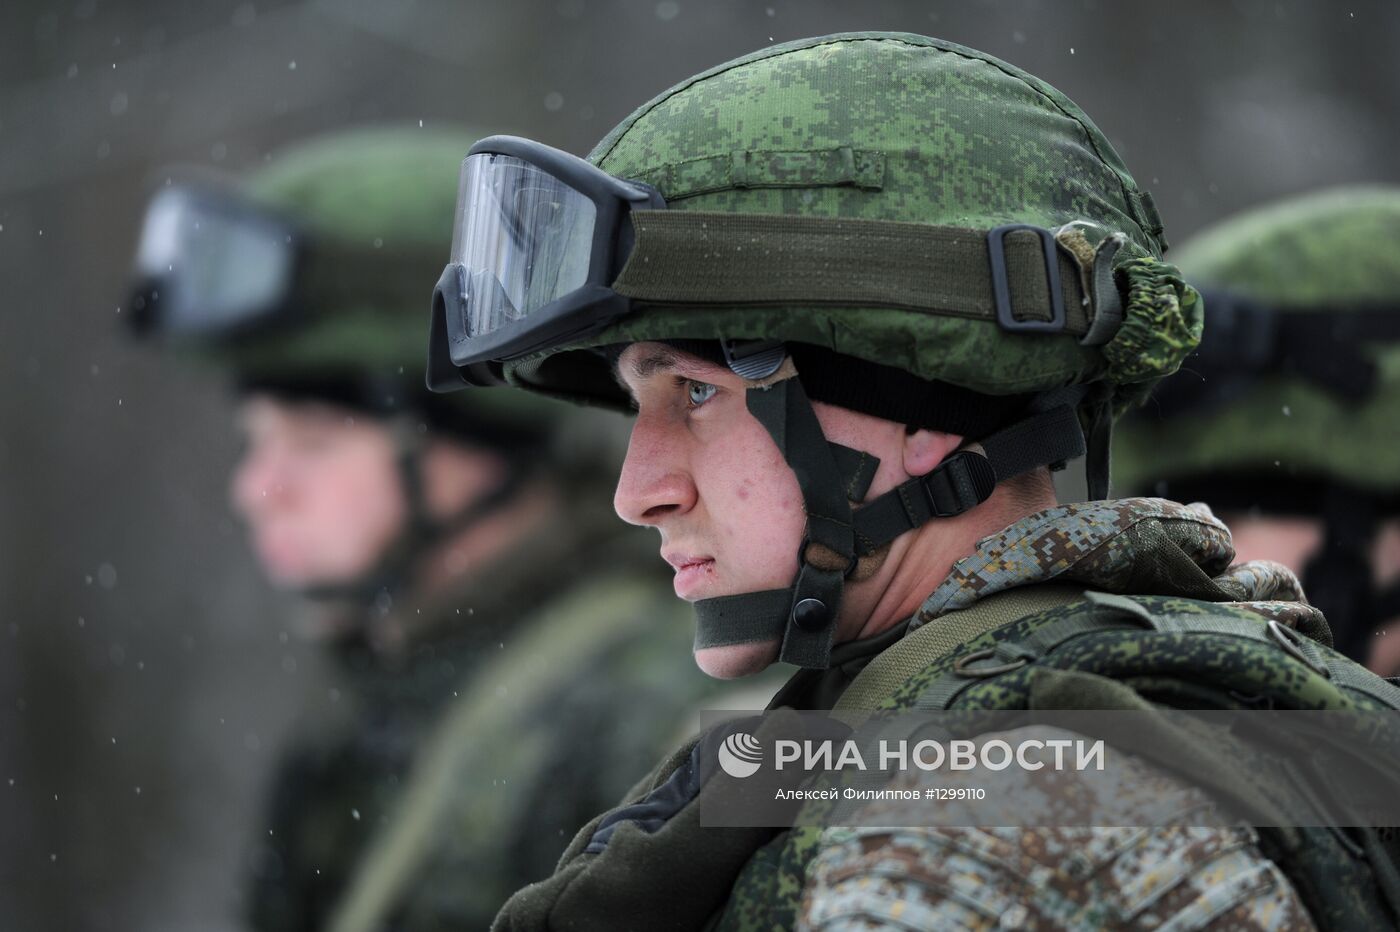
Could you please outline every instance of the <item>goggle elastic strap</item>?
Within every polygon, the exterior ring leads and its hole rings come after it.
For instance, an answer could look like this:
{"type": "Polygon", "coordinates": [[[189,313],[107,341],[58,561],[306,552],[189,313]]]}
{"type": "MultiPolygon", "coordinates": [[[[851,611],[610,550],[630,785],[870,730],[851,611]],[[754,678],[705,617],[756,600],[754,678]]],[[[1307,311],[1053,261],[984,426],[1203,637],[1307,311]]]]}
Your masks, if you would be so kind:
{"type": "Polygon", "coordinates": [[[1312,308],[1277,309],[1228,292],[1203,292],[1211,322],[1198,350],[1184,361],[1180,375],[1160,384],[1153,392],[1154,409],[1162,419],[1186,415],[1200,416],[1217,412],[1269,378],[1298,377],[1325,391],[1340,403],[1359,406],[1369,403],[1380,381],[1372,345],[1400,343],[1400,309],[1393,305],[1331,306],[1312,308]]]}
{"type": "Polygon", "coordinates": [[[991,496],[997,483],[1047,464],[1055,466],[1085,453],[1085,441],[1075,409],[1084,392],[1080,387],[1046,395],[1036,412],[982,440],[980,448],[958,451],[925,476],[913,478],[853,512],[851,502],[863,502],[878,465],[878,458],[827,441],[798,377],[794,375],[772,384],[747,390],[748,409],[767,430],[798,479],[808,517],[796,579],[790,588],[726,596],[697,602],[696,649],[745,643],[781,640],[780,661],[820,670],[828,666],[846,578],[862,558],[935,517],[951,517],[972,509],[991,496]]]}
{"type": "Polygon", "coordinates": [[[1121,319],[1121,304],[1096,327],[1092,311],[1118,300],[1109,262],[1116,248],[1104,250],[1102,300],[1085,291],[1079,263],[1068,250],[1058,247],[1053,232],[1024,225],[1003,226],[990,230],[880,220],[652,209],[632,212],[635,246],[611,289],[635,302],[659,305],[745,307],[756,305],[890,307],[920,310],[933,315],[994,322],[1008,331],[1066,333],[1097,345],[1107,342],[1121,319]]]}

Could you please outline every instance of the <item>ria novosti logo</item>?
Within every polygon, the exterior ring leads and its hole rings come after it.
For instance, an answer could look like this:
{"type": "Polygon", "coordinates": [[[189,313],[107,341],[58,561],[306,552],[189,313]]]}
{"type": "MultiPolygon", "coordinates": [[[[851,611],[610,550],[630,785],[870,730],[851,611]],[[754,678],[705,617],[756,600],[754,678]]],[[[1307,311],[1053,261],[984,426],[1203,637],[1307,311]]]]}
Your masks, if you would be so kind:
{"type": "Polygon", "coordinates": [[[726,737],[718,751],[718,756],[721,767],[730,777],[745,778],[751,776],[760,768],[762,761],[762,747],[759,741],[751,735],[743,732],[737,732],[726,737]]]}

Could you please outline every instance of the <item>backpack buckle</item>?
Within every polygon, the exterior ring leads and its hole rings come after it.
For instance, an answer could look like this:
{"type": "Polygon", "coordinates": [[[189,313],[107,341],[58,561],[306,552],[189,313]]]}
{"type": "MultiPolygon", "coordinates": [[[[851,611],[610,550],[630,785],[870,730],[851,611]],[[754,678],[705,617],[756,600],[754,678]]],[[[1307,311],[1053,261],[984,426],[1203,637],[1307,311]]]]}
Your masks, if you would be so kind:
{"type": "Polygon", "coordinates": [[[961,514],[982,503],[992,494],[997,482],[995,471],[987,457],[970,450],[962,450],[949,457],[927,475],[921,484],[934,517],[950,517],[961,514]]]}
{"type": "Polygon", "coordinates": [[[1330,679],[1332,675],[1331,670],[1323,663],[1311,657],[1304,651],[1302,637],[1298,632],[1281,624],[1275,619],[1270,619],[1267,624],[1267,633],[1284,651],[1324,678],[1330,679]]]}
{"type": "Polygon", "coordinates": [[[1061,285],[1058,263],[1058,247],[1052,231],[1029,224],[1006,224],[992,229],[987,235],[997,322],[1003,330],[1013,332],[1064,332],[1067,320],[1061,285]],[[1013,313],[1004,242],[1007,234],[1018,231],[1029,231],[1037,234],[1041,241],[1052,314],[1049,320],[1020,320],[1013,313]]]}

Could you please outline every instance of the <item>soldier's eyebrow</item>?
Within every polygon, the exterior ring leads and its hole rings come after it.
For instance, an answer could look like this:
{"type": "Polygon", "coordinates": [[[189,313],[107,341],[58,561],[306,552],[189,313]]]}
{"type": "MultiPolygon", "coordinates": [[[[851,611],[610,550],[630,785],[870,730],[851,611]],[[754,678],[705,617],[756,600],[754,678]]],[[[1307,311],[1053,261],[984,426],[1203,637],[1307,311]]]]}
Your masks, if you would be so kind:
{"type": "Polygon", "coordinates": [[[722,376],[726,371],[712,363],[664,345],[656,345],[636,352],[632,357],[624,353],[613,365],[614,378],[636,406],[637,400],[633,385],[639,386],[660,373],[672,373],[678,384],[686,381],[711,382],[722,376]]]}
{"type": "Polygon", "coordinates": [[[630,360],[627,367],[632,378],[640,381],[650,378],[660,371],[679,368],[680,359],[679,354],[674,350],[664,347],[658,347],[639,354],[634,358],[630,360]]]}
{"type": "Polygon", "coordinates": [[[620,357],[613,367],[613,375],[617,383],[628,395],[635,405],[636,397],[632,386],[633,382],[641,382],[653,376],[658,372],[677,368],[679,357],[677,351],[664,347],[655,347],[640,353],[625,361],[620,357]]]}

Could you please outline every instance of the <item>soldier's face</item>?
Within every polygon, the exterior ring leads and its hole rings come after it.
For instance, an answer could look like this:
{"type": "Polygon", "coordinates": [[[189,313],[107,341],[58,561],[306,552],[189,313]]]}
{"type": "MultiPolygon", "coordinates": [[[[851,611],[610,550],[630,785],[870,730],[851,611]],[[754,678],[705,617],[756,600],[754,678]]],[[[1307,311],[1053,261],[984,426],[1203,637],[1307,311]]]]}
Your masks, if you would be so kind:
{"type": "MultiPolygon", "coordinates": [[[[727,369],[656,342],[631,345],[619,359],[618,376],[639,408],[613,503],[619,515],[629,523],[655,527],[661,534],[661,555],[673,568],[675,594],[688,601],[789,587],[795,577],[806,518],[799,483],[768,433],[746,408],[746,383],[727,369]]],[[[893,487],[899,457],[887,455],[880,441],[896,449],[904,435],[903,427],[829,405],[813,403],[817,416],[828,439],[874,452],[883,459],[875,487],[893,487]]],[[[713,676],[732,677],[760,670],[777,658],[777,642],[708,648],[695,653],[698,665],[713,676]]],[[[863,583],[848,586],[837,640],[868,605],[863,583]]]]}
{"type": "MultiPolygon", "coordinates": [[[[805,525],[803,499],[796,478],[765,429],[747,410],[744,381],[724,368],[660,344],[644,343],[629,347],[619,361],[618,376],[631,393],[638,410],[614,500],[617,513],[629,523],[655,527],[661,534],[661,555],[673,568],[675,594],[688,601],[787,587],[796,573],[798,548],[805,525]]],[[[711,675],[735,676],[767,666],[776,657],[777,645],[764,643],[711,648],[697,652],[697,663],[711,675]]]]}
{"type": "Polygon", "coordinates": [[[267,396],[252,396],[240,406],[239,421],[246,439],[246,450],[231,479],[231,498],[235,509],[247,524],[256,554],[269,578],[280,587],[299,588],[348,582],[373,568],[406,519],[407,507],[399,479],[396,448],[389,430],[372,419],[356,417],[350,410],[324,404],[281,401],[267,396]]]}

